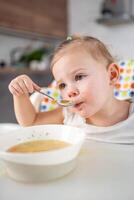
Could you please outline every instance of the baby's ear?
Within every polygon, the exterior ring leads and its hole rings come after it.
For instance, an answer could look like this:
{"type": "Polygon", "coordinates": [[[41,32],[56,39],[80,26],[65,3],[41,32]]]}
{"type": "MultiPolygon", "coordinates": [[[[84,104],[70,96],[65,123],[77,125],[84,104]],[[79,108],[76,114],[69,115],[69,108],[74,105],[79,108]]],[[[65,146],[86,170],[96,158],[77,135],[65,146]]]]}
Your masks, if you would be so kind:
{"type": "Polygon", "coordinates": [[[111,63],[108,68],[108,71],[110,79],[110,83],[111,85],[115,85],[115,84],[119,78],[119,66],[115,63],[111,63]]]}

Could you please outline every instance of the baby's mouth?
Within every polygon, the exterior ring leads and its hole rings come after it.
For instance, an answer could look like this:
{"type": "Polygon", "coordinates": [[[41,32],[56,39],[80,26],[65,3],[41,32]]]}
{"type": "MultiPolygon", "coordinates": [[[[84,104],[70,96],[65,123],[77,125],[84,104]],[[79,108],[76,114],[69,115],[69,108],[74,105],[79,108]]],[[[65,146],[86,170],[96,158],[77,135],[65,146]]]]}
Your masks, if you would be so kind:
{"type": "Polygon", "coordinates": [[[76,108],[80,107],[83,103],[84,102],[78,102],[80,103],[75,103],[74,107],[76,108]]]}

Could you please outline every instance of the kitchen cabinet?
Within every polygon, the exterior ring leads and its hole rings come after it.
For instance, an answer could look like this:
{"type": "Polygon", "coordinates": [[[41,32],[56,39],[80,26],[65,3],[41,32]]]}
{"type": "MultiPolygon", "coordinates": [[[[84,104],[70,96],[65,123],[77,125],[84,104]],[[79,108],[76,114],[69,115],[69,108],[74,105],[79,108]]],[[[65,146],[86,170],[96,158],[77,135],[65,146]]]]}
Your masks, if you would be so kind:
{"type": "Polygon", "coordinates": [[[16,0],[0,0],[0,29],[1,31],[10,32],[23,35],[30,35],[36,37],[34,38],[40,37],[39,38],[43,37],[47,37],[58,38],[65,37],[67,34],[67,0],[27,0],[20,1],[16,0]]]}

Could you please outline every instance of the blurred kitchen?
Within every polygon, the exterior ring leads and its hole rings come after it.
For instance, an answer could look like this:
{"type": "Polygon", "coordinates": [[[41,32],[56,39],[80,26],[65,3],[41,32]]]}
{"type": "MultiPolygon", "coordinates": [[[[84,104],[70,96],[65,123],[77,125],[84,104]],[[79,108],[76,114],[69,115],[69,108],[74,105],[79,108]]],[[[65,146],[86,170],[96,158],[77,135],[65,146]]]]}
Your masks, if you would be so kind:
{"type": "Polygon", "coordinates": [[[58,43],[68,35],[76,33],[91,35],[97,37],[106,43],[118,60],[123,59],[133,59],[134,45],[134,0],[55,0],[25,0],[21,1],[13,0],[0,0],[0,123],[7,122],[16,122],[13,109],[12,95],[8,92],[8,84],[13,78],[20,74],[27,74],[37,83],[42,86],[46,86],[51,82],[53,78],[49,69],[49,65],[53,51],[58,43]]]}

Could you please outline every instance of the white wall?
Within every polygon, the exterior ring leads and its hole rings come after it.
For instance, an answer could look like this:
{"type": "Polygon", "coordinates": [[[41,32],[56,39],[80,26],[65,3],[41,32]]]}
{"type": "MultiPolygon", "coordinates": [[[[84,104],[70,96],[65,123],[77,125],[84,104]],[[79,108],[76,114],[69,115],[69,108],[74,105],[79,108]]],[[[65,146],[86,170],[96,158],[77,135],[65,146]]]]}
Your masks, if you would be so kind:
{"type": "Polygon", "coordinates": [[[71,34],[76,33],[80,33],[90,35],[97,37],[107,44],[110,49],[111,49],[112,53],[120,59],[129,58],[133,58],[134,60],[134,22],[130,24],[119,25],[117,26],[109,27],[102,25],[96,23],[95,20],[99,17],[100,7],[102,0],[69,0],[68,10],[69,14],[68,16],[69,22],[69,33],[71,34]]]}

